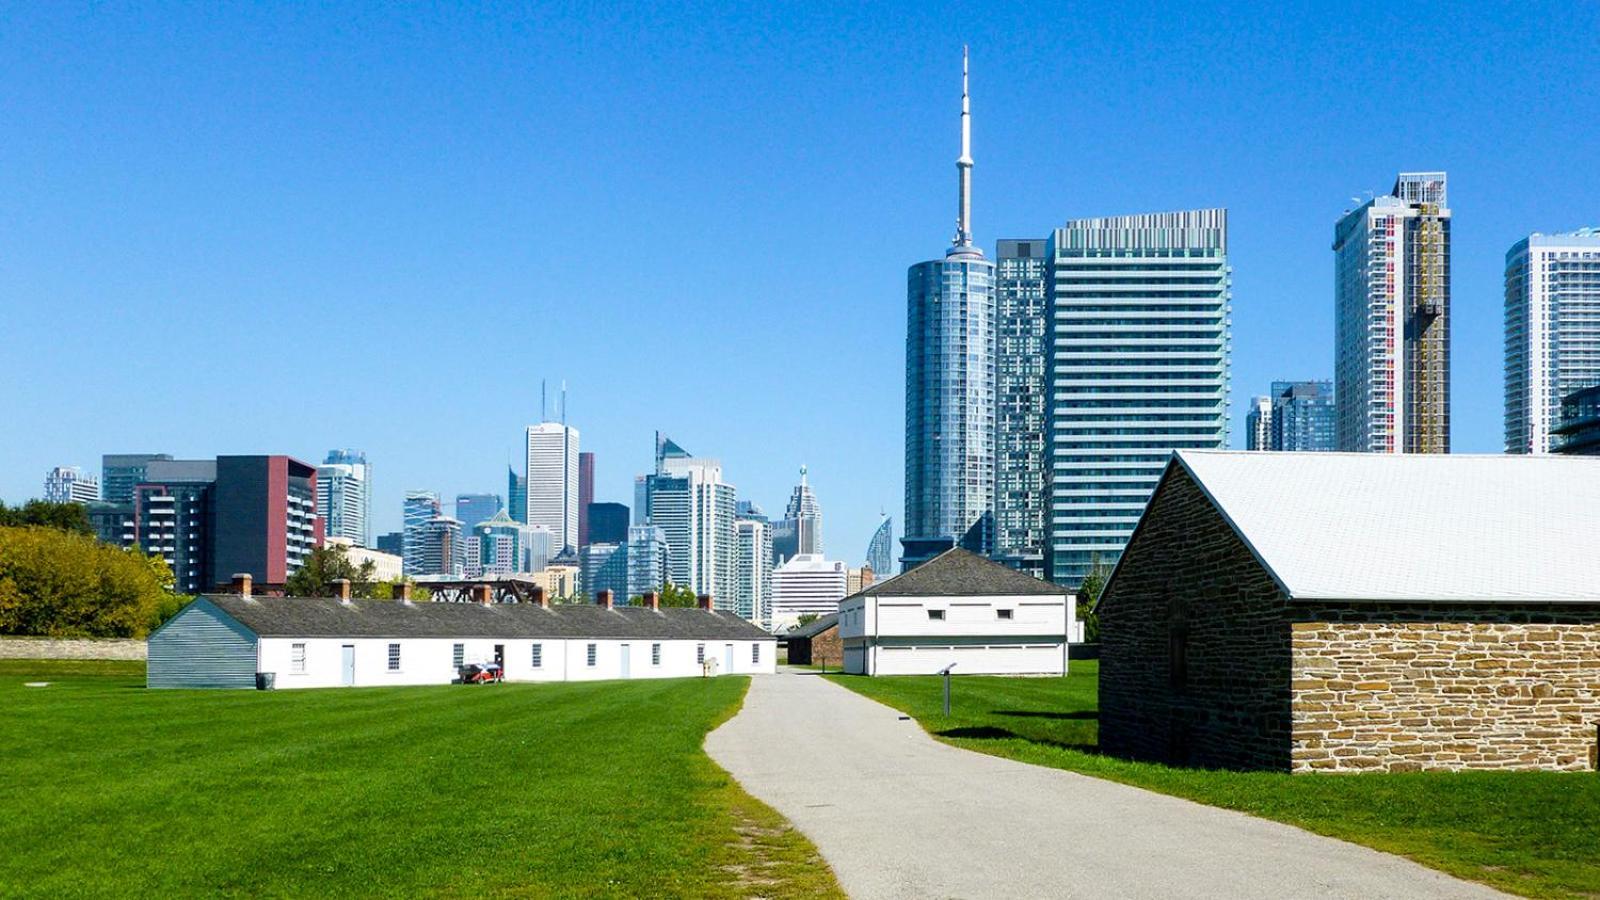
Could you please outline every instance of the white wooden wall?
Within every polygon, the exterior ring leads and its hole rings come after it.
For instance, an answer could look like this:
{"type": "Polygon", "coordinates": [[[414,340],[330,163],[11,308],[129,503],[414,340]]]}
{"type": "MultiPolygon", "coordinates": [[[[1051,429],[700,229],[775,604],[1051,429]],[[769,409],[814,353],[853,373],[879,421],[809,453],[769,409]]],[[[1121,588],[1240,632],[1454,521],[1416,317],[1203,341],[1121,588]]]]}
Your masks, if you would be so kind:
{"type": "Polygon", "coordinates": [[[1028,596],[854,597],[841,604],[840,634],[844,647],[844,668],[848,673],[873,675],[932,674],[954,662],[957,674],[1064,674],[1067,667],[1067,635],[1077,631],[1074,597],[1028,596]],[[942,619],[929,616],[930,609],[942,614],[942,619]],[[1009,611],[1009,618],[1001,618],[1001,610],[1009,611]]]}

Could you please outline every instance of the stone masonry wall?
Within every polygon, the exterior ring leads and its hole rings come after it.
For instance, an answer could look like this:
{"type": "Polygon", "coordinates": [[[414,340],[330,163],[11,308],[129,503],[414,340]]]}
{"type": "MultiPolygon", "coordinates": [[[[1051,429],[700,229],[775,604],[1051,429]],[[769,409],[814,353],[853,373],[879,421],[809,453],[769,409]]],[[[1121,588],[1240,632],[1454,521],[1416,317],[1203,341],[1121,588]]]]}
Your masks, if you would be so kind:
{"type": "Polygon", "coordinates": [[[12,637],[0,637],[0,658],[23,659],[76,659],[145,660],[147,646],[145,640],[123,639],[59,639],[12,637]]]}
{"type": "Polygon", "coordinates": [[[1125,552],[1116,577],[1100,606],[1100,748],[1113,755],[1190,766],[1287,770],[1290,757],[1290,631],[1281,591],[1185,472],[1179,469],[1159,487],[1140,531],[1125,552]],[[1174,664],[1184,668],[1186,676],[1174,684],[1174,664]]]}
{"type": "Polygon", "coordinates": [[[1600,706],[1600,606],[1452,605],[1405,605],[1293,607],[1293,770],[1298,771],[1393,771],[1479,769],[1594,769],[1600,706]]]}

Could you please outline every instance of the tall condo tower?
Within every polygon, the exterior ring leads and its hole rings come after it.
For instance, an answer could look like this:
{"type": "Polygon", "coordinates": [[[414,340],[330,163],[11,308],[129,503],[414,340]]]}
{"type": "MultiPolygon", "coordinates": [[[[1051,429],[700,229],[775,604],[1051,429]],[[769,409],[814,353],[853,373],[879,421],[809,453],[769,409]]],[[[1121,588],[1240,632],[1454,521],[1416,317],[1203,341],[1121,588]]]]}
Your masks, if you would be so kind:
{"type": "Polygon", "coordinates": [[[326,536],[348,539],[357,546],[368,547],[372,541],[370,522],[371,488],[371,470],[364,451],[339,449],[329,451],[323,463],[317,467],[317,515],[323,519],[326,536]]]}
{"type": "Polygon", "coordinates": [[[1115,565],[1174,449],[1222,449],[1227,446],[1231,347],[1231,279],[1227,253],[1227,212],[1221,208],[1068,221],[1051,239],[1046,379],[1049,492],[1049,574],[1058,584],[1078,585],[1097,559],[1107,567],[1115,565]]]}
{"type": "Polygon", "coordinates": [[[1505,445],[1507,453],[1551,453],[1553,428],[1559,425],[1562,398],[1578,389],[1600,384],[1600,229],[1589,228],[1553,235],[1534,234],[1516,243],[1505,255],[1505,445]]]}
{"type": "Polygon", "coordinates": [[[992,550],[995,465],[995,267],[972,242],[970,211],[972,166],[967,61],[964,48],[961,115],[961,153],[958,159],[958,213],[954,238],[943,258],[915,264],[908,271],[908,320],[906,358],[906,503],[902,565],[908,569],[957,544],[984,555],[992,550]]]}
{"type": "Polygon", "coordinates": [[[996,419],[995,558],[1013,567],[1043,577],[1046,538],[1045,385],[1046,286],[1048,275],[1046,239],[998,241],[995,286],[996,320],[996,419]]]}
{"type": "Polygon", "coordinates": [[[893,518],[885,514],[880,524],[870,539],[865,560],[867,566],[873,570],[876,579],[880,580],[892,576],[892,542],[893,518]]]}
{"type": "Polygon", "coordinates": [[[1396,453],[1448,453],[1450,448],[1449,382],[1450,220],[1444,172],[1400,173],[1390,196],[1378,197],[1345,214],[1337,223],[1334,240],[1336,321],[1335,390],[1338,447],[1342,451],[1396,453]]]}

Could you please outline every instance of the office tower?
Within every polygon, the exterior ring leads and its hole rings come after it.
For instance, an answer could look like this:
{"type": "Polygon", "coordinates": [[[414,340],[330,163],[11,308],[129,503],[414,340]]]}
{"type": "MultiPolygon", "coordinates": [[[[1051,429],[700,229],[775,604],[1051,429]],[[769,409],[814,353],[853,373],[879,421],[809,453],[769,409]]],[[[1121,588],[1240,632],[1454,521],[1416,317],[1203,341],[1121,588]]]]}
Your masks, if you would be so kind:
{"type": "Polygon", "coordinates": [[[688,587],[698,594],[712,594],[718,608],[731,609],[736,579],[735,487],[723,481],[720,463],[713,459],[678,456],[662,459],[660,472],[651,477],[648,495],[650,523],[664,530],[667,545],[669,579],[673,584],[688,587]]]}
{"type": "Polygon", "coordinates": [[[1571,455],[1600,456],[1600,384],[1575,390],[1563,397],[1557,424],[1552,430],[1555,440],[1552,452],[1571,455]]]}
{"type": "Polygon", "coordinates": [[[152,461],[169,461],[174,458],[169,454],[159,453],[135,453],[131,454],[107,454],[102,457],[101,497],[105,502],[123,504],[133,501],[134,486],[146,480],[147,468],[152,461]]]}
{"type": "Polygon", "coordinates": [[[1449,400],[1450,246],[1451,214],[1447,204],[1445,172],[1400,173],[1390,196],[1375,198],[1344,215],[1337,224],[1333,246],[1335,254],[1335,290],[1337,439],[1340,451],[1447,453],[1450,448],[1449,400]]]}
{"type": "Polygon", "coordinates": [[[614,602],[623,603],[630,596],[627,592],[629,587],[628,577],[629,573],[626,544],[594,541],[588,544],[580,551],[581,565],[582,592],[591,598],[596,598],[601,590],[612,590],[614,602]]]}
{"type": "Polygon", "coordinates": [[[1277,381],[1271,383],[1271,410],[1269,448],[1277,451],[1325,452],[1336,450],[1336,406],[1332,384],[1329,380],[1277,381]]]}
{"type": "Polygon", "coordinates": [[[629,524],[629,508],[624,504],[609,502],[591,503],[587,506],[588,527],[591,540],[597,542],[621,544],[626,542],[626,535],[629,524]]]}
{"type": "Polygon", "coordinates": [[[893,538],[892,517],[884,515],[882,521],[870,539],[866,555],[866,565],[872,569],[876,580],[882,580],[892,575],[892,542],[893,538]]]}
{"type": "Polygon", "coordinates": [[[785,521],[792,523],[796,542],[795,553],[820,554],[822,550],[822,513],[818,502],[808,483],[807,466],[801,465],[800,470],[800,480],[792,492],[785,511],[785,521]]]}
{"type": "Polygon", "coordinates": [[[994,265],[973,245],[970,218],[970,115],[964,50],[961,123],[962,150],[957,162],[959,191],[956,235],[944,258],[915,264],[908,271],[908,321],[906,363],[905,530],[902,563],[909,568],[957,544],[987,555],[991,549],[995,478],[995,330],[994,265]]]}
{"type": "Polygon", "coordinates": [[[798,625],[800,616],[809,614],[818,616],[829,615],[838,612],[838,603],[846,596],[847,576],[844,562],[827,560],[820,555],[802,554],[777,567],[772,573],[773,593],[771,629],[777,632],[787,631],[798,625]]]}
{"type": "Polygon", "coordinates": [[[1227,447],[1230,379],[1230,277],[1225,209],[1202,210],[1074,220],[1055,230],[1050,247],[1048,354],[1049,575],[1058,584],[1078,585],[1097,558],[1109,567],[1117,561],[1174,449],[1219,449],[1227,447]]]}
{"type": "Polygon", "coordinates": [[[452,516],[436,515],[418,527],[414,546],[416,550],[414,563],[412,555],[405,558],[408,575],[434,575],[458,578],[464,575],[466,551],[460,521],[452,516]]]}
{"type": "Polygon", "coordinates": [[[778,521],[769,523],[770,539],[772,550],[772,560],[774,567],[798,555],[799,542],[798,523],[792,520],[782,519],[778,521]]]}
{"type": "Polygon", "coordinates": [[[44,499],[49,502],[89,504],[100,500],[100,484],[95,475],[85,473],[76,466],[59,466],[52,469],[47,473],[44,484],[44,499]]]}
{"type": "Polygon", "coordinates": [[[507,507],[510,517],[519,522],[527,524],[527,480],[525,475],[519,475],[512,466],[508,466],[508,503],[507,507]]]}
{"type": "Polygon", "coordinates": [[[422,537],[425,526],[443,513],[439,495],[431,491],[407,491],[403,503],[403,554],[405,575],[425,574],[422,570],[422,537]]]}
{"type": "Polygon", "coordinates": [[[522,571],[533,572],[541,572],[550,565],[559,551],[554,545],[553,536],[547,527],[523,525],[525,547],[523,567],[522,571]]]}
{"type": "Polygon", "coordinates": [[[466,493],[457,495],[455,502],[455,518],[461,522],[464,534],[472,534],[477,525],[488,520],[504,508],[499,495],[491,493],[466,493]]]}
{"type": "Polygon", "coordinates": [[[667,547],[665,533],[661,528],[650,525],[634,525],[628,529],[626,548],[628,572],[626,597],[639,597],[650,591],[660,591],[668,581],[667,547]]]}
{"type": "Polygon", "coordinates": [[[403,557],[404,547],[404,531],[381,534],[377,537],[375,543],[378,551],[394,555],[398,557],[403,557]]]}
{"type": "Polygon", "coordinates": [[[369,546],[372,538],[370,529],[371,471],[364,452],[345,449],[329,451],[325,460],[317,469],[318,483],[317,512],[323,521],[326,536],[346,539],[359,546],[369,546]]]}
{"type": "Polygon", "coordinates": [[[580,549],[590,541],[590,507],[594,500],[594,475],[595,455],[591,452],[579,452],[578,494],[578,545],[580,549]]]}
{"type": "MultiPolygon", "coordinates": [[[[1048,269],[1047,240],[999,240],[995,274],[996,348],[995,559],[1040,577],[1044,575],[1046,488],[1045,447],[1045,347],[1048,269]]],[[[876,574],[888,576],[887,568],[876,574]]]]}
{"type": "Polygon", "coordinates": [[[1272,449],[1272,421],[1273,399],[1267,396],[1252,397],[1246,419],[1246,449],[1250,451],[1264,451],[1272,449]]]}
{"type": "Polygon", "coordinates": [[[1588,228],[1556,235],[1533,234],[1514,244],[1505,256],[1505,446],[1508,453],[1546,453],[1552,450],[1552,431],[1560,419],[1562,398],[1585,386],[1600,385],[1600,229],[1588,228]]]}
{"type": "Polygon", "coordinates": [[[322,538],[320,521],[316,516],[316,467],[286,456],[220,456],[213,460],[152,460],[148,464],[144,481],[133,488],[134,530],[139,545],[147,554],[163,556],[174,573],[176,589],[184,594],[210,590],[236,573],[249,572],[260,585],[280,585],[299,569],[308,554],[322,538]]]}
{"type": "Polygon", "coordinates": [[[737,582],[734,594],[734,610],[739,616],[764,627],[770,622],[772,557],[770,527],[764,515],[749,512],[751,508],[741,503],[746,512],[736,513],[737,549],[737,582]]]}
{"type": "Polygon", "coordinates": [[[495,510],[488,518],[479,521],[470,527],[465,544],[467,558],[463,564],[469,577],[510,575],[526,571],[529,527],[512,519],[504,508],[495,510]]]}
{"type": "Polygon", "coordinates": [[[649,475],[637,475],[634,480],[634,504],[631,515],[631,525],[641,525],[647,523],[647,514],[649,475]]]}
{"type": "Polygon", "coordinates": [[[544,526],[550,531],[559,551],[569,547],[576,551],[579,502],[578,483],[579,431],[562,423],[546,422],[526,428],[527,524],[544,526]]]}

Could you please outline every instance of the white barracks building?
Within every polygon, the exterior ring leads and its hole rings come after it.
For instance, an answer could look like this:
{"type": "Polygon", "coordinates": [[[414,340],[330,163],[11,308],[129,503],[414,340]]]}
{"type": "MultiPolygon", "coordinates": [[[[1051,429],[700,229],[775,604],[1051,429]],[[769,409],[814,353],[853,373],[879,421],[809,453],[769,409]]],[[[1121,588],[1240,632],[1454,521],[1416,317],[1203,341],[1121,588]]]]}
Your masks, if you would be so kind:
{"type": "Polygon", "coordinates": [[[150,688],[311,688],[450,684],[466,663],[501,663],[506,681],[563,681],[689,677],[725,674],[769,674],[776,671],[776,644],[771,634],[729,612],[713,610],[704,596],[700,608],[662,608],[650,605],[612,607],[608,590],[598,604],[488,603],[484,587],[478,603],[351,600],[346,598],[251,597],[247,583],[241,593],[198,597],[148,638],[147,684],[150,688]]]}
{"type": "Polygon", "coordinates": [[[959,548],[947,551],[905,573],[873,585],[841,601],[839,608],[839,633],[843,647],[843,665],[846,673],[872,675],[933,674],[954,663],[954,674],[1066,674],[1069,639],[1081,639],[1073,595],[1066,590],[959,548]]]}

